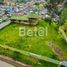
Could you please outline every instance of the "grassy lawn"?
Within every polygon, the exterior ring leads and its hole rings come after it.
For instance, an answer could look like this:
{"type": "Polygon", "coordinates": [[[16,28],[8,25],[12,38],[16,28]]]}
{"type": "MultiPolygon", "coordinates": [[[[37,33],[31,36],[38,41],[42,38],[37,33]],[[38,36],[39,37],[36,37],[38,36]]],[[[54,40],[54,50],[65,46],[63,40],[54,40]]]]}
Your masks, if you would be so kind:
{"type": "MultiPolygon", "coordinates": [[[[22,50],[28,51],[34,53],[45,56],[55,59],[59,59],[58,58],[54,53],[51,48],[47,45],[47,42],[52,42],[56,45],[60,46],[60,47],[64,53],[65,55],[65,60],[67,60],[67,46],[64,40],[59,38],[58,35],[58,31],[56,27],[55,25],[54,27],[54,24],[49,25],[48,23],[42,20],[39,20],[39,24],[36,26],[27,26],[19,24],[11,24],[3,29],[1,30],[0,31],[0,44],[4,45],[4,44],[9,46],[12,47],[22,50]],[[20,37],[22,36],[19,36],[19,29],[20,27],[24,27],[28,29],[28,30],[32,30],[34,33],[34,28],[36,27],[37,28],[42,27],[46,28],[47,26],[48,30],[48,35],[46,36],[47,35],[41,36],[27,36],[29,35],[24,36],[20,37]]],[[[50,67],[58,67],[55,65],[41,60],[39,60],[29,57],[25,56],[15,52],[7,51],[9,50],[3,50],[1,47],[0,50],[0,54],[3,54],[11,57],[22,62],[29,64],[31,64],[35,67],[47,67],[45,66],[50,67]]]]}

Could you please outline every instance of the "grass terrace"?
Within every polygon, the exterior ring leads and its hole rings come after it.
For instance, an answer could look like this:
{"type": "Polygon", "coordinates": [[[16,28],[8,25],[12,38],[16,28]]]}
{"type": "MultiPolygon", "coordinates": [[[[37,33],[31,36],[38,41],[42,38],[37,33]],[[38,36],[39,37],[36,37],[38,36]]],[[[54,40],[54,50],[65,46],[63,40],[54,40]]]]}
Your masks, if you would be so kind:
{"type": "Polygon", "coordinates": [[[32,18],[38,18],[38,15],[31,14],[29,15],[18,16],[14,15],[10,18],[12,19],[21,20],[27,20],[31,17],[32,18]]]}
{"type": "Polygon", "coordinates": [[[15,15],[11,17],[11,19],[22,20],[28,20],[29,15],[19,16],[15,16],[15,15]]]}

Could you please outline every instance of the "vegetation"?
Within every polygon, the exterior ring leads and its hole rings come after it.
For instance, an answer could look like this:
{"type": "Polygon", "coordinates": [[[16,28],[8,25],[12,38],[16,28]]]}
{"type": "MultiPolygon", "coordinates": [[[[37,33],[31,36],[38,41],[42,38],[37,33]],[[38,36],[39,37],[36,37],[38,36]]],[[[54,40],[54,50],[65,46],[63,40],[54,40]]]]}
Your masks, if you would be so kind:
{"type": "Polygon", "coordinates": [[[64,19],[61,20],[60,17],[60,16],[63,17],[65,17],[60,15],[62,14],[63,16],[62,12],[67,12],[65,11],[66,5],[66,3],[67,1],[63,0],[45,0],[47,1],[47,5],[46,6],[50,15],[51,15],[51,18],[55,18],[53,19],[51,19],[55,22],[59,24],[57,25],[61,25],[63,24],[61,23],[65,21],[62,21],[64,19]],[[55,19],[56,19],[57,20],[53,20],[55,19]]]}
{"type": "Polygon", "coordinates": [[[64,24],[66,22],[67,18],[67,8],[64,8],[64,9],[61,14],[60,17],[61,20],[64,24]]]}
{"type": "MultiPolygon", "coordinates": [[[[48,10],[46,16],[48,16],[44,19],[46,20],[43,20],[39,18],[39,20],[37,17],[39,16],[37,15],[32,15],[36,13],[36,11],[32,11],[31,15],[17,16],[11,16],[11,19],[22,20],[28,20],[31,16],[31,18],[33,17],[37,18],[38,20],[38,24],[39,25],[34,26],[30,25],[26,25],[14,23],[12,23],[8,26],[2,29],[0,29],[0,53],[1,55],[5,55],[14,59],[15,60],[17,60],[25,63],[28,64],[32,65],[34,67],[57,67],[57,65],[55,65],[59,63],[59,61],[62,61],[56,53],[57,51],[60,55],[60,51],[59,53],[58,50],[56,46],[58,46],[58,47],[63,54],[64,57],[63,60],[67,61],[67,44],[66,46],[67,42],[67,14],[66,1],[62,0],[45,0],[47,1],[47,5],[45,6],[41,4],[40,6],[37,2],[35,5],[36,8],[41,8],[39,9],[46,7],[47,7],[48,10]],[[31,31],[33,32],[32,35],[32,36],[27,35],[21,36],[20,36],[19,32],[20,34],[20,28],[25,28],[25,30],[26,28],[25,33],[27,33],[27,30],[31,35],[31,31]],[[39,31],[42,35],[44,32],[44,35],[43,36],[39,36],[39,31]],[[59,5],[59,3],[62,7],[60,9],[59,5]],[[61,22],[62,20],[63,24],[61,26],[61,22]],[[53,59],[57,60],[59,60],[55,62],[53,59]],[[56,22],[52,20],[56,20],[57,22],[56,22]],[[56,48],[54,49],[54,51],[52,47],[56,48]],[[53,45],[51,48],[50,45],[53,45]],[[65,5],[63,4],[61,3],[65,3],[65,5]],[[43,27],[43,32],[42,30],[43,27]],[[56,64],[52,64],[55,63],[56,63],[56,64]],[[58,26],[57,24],[58,23],[58,26]],[[53,63],[50,63],[51,62],[53,63]]],[[[21,1],[23,0],[17,0],[18,3],[22,2],[26,2],[25,0],[21,1]]]]}
{"type": "MultiPolygon", "coordinates": [[[[65,60],[67,60],[67,56],[66,58],[67,54],[66,47],[67,47],[65,41],[63,39],[59,38],[58,32],[57,28],[58,29],[56,25],[53,23],[51,25],[47,24],[49,23],[39,19],[39,24],[36,26],[26,26],[19,24],[13,24],[13,23],[10,25],[1,30],[0,31],[0,36],[1,34],[0,39],[0,44],[4,45],[4,44],[10,47],[16,48],[21,50],[22,52],[23,50],[26,51],[31,52],[37,54],[49,57],[54,59],[59,60],[59,59],[52,50],[53,49],[48,46],[48,42],[52,42],[56,45],[60,46],[62,50],[63,53],[64,51],[65,56],[65,60]],[[22,36],[19,36],[19,27],[26,27],[26,29],[30,30],[34,30],[35,27],[39,28],[40,27],[45,27],[43,28],[48,27],[48,36],[44,35],[46,36],[27,36],[29,35],[24,36],[20,37],[22,36]]],[[[49,66],[53,67],[57,67],[57,66],[51,63],[41,60],[36,59],[23,55],[21,55],[21,54],[14,51],[14,52],[10,50],[8,52],[8,49],[6,50],[0,47],[1,51],[0,49],[0,54],[6,55],[11,57],[15,59],[16,60],[18,60],[25,63],[30,64],[31,64],[35,67],[42,67],[46,66],[49,67],[49,66]]]]}
{"type": "Polygon", "coordinates": [[[0,3],[3,3],[3,0],[0,0],[0,3]]]}
{"type": "Polygon", "coordinates": [[[11,19],[22,20],[28,20],[29,15],[19,16],[15,16],[15,15],[11,17],[11,19]]]}
{"type": "Polygon", "coordinates": [[[10,20],[11,19],[22,20],[28,20],[30,18],[38,18],[38,15],[32,14],[28,15],[18,16],[15,15],[11,16],[10,20]]]}

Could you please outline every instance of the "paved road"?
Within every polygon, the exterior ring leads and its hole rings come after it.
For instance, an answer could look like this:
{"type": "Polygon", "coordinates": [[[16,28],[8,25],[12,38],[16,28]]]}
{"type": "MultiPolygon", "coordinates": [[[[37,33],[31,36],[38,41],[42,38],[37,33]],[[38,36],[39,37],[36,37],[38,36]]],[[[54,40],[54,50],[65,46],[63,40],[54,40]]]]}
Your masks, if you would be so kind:
{"type": "Polygon", "coordinates": [[[12,65],[0,60],[0,67],[16,67],[12,65]]]}

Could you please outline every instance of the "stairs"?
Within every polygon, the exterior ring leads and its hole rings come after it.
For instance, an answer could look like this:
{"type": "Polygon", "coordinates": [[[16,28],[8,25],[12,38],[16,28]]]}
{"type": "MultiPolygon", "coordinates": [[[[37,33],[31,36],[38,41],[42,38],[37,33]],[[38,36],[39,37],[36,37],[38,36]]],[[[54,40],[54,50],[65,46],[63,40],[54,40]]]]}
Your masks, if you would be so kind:
{"type": "Polygon", "coordinates": [[[0,29],[1,29],[10,24],[11,23],[7,15],[4,14],[6,13],[2,10],[0,10],[0,29]]]}
{"type": "Polygon", "coordinates": [[[11,23],[10,20],[5,22],[4,22],[0,24],[0,29],[1,29],[10,24],[11,23]]]}

